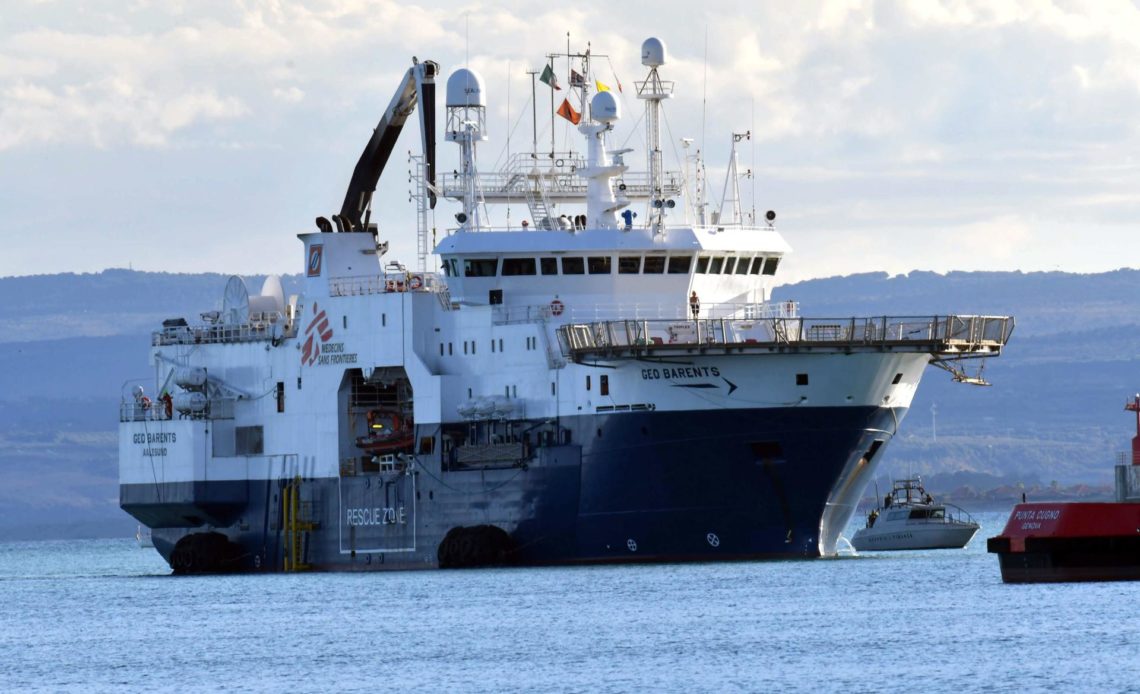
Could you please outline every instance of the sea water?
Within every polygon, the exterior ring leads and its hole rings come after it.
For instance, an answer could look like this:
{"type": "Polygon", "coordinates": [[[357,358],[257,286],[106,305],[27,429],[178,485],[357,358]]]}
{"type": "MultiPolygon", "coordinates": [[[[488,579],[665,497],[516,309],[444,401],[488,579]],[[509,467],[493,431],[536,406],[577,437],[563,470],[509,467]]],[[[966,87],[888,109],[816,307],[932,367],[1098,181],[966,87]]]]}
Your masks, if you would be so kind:
{"type": "Polygon", "coordinates": [[[1140,691],[1140,624],[1135,615],[1140,583],[1003,585],[995,556],[985,553],[985,539],[1004,528],[1004,514],[982,514],[983,529],[966,550],[874,553],[817,560],[560,568],[203,577],[173,577],[153,549],[140,549],[133,539],[0,544],[0,689],[7,691],[294,691],[298,692],[495,691],[623,692],[628,691],[1140,691]]]}

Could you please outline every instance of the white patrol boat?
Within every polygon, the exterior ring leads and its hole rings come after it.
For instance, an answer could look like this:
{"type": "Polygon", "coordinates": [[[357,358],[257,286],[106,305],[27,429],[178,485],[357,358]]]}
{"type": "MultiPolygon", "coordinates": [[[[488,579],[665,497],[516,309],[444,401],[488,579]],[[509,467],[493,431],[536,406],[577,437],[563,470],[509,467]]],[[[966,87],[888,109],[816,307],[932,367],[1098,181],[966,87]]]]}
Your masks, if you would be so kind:
{"type": "Polygon", "coordinates": [[[980,527],[967,512],[954,504],[939,503],[924,489],[920,478],[895,480],[891,491],[884,497],[882,506],[874,509],[869,513],[864,527],[858,529],[851,540],[852,546],[858,551],[877,551],[962,548],[968,544],[980,527]]]}
{"type": "Polygon", "coordinates": [[[591,55],[564,56],[585,77],[570,85],[579,102],[584,151],[514,157],[505,172],[479,173],[475,146],[487,138],[484,82],[472,70],[458,69],[447,79],[445,139],[459,145],[462,165],[440,183],[435,174],[435,80],[438,64],[414,62],[358,163],[340,212],[303,234],[303,292],[286,298],[276,277],[253,296],[239,277],[229,280],[220,310],[204,312],[200,325],[172,318],[153,336],[154,400],[143,394],[122,403],[120,447],[121,507],[152,530],[154,546],[177,572],[340,570],[800,557],[829,554],[907,410],[929,362],[962,374],[959,360],[999,355],[1013,328],[1012,318],[962,315],[807,319],[793,302],[769,303],[771,284],[789,247],[771,223],[753,227],[736,204],[707,222],[694,177],[663,170],[659,112],[673,85],[657,74],[666,61],[663,42],[649,38],[641,51],[648,76],[635,87],[646,108],[648,174],[634,174],[608,139],[621,114],[614,92],[588,93],[591,55]],[[371,219],[371,196],[405,119],[419,105],[424,152],[416,158],[419,268],[384,260],[387,249],[371,219]],[[426,221],[438,195],[459,201],[458,225],[433,246],[426,221]],[[490,225],[486,204],[525,200],[532,219],[501,227],[490,225]]]}

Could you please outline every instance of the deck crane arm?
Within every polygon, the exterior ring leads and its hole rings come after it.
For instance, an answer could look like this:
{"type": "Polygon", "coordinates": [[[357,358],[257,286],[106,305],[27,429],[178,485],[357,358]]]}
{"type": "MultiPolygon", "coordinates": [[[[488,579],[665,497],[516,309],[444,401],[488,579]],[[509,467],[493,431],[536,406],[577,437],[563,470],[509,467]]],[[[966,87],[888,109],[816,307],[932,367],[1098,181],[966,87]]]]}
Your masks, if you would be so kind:
{"type": "Polygon", "coordinates": [[[420,131],[431,207],[435,208],[435,89],[434,81],[440,66],[431,60],[421,62],[413,57],[413,65],[406,73],[391,102],[381,118],[354,169],[340,213],[338,226],[344,225],[344,231],[366,230],[372,197],[380,177],[408,117],[415,109],[418,101],[420,105],[420,131]]]}

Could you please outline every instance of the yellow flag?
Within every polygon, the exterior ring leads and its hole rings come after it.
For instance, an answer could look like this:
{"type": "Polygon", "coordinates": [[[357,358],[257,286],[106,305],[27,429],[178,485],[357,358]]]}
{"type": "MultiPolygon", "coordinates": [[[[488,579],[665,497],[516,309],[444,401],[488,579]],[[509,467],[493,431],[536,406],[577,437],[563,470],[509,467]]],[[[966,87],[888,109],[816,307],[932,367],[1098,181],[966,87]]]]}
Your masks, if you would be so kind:
{"type": "Polygon", "coordinates": [[[606,85],[595,79],[596,88],[598,92],[603,92],[610,91],[610,88],[606,85]]]}

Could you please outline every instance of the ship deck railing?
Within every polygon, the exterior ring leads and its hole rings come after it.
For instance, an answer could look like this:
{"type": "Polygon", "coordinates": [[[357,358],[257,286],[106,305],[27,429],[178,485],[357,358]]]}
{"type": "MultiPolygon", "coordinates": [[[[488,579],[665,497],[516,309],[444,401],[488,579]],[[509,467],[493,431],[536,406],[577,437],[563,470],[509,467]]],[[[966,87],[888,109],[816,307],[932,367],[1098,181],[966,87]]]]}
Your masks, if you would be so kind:
{"type": "Polygon", "coordinates": [[[765,352],[833,351],[837,352],[874,351],[926,352],[944,356],[996,356],[1007,343],[1014,326],[1014,318],[1005,316],[946,315],[942,316],[889,316],[854,318],[773,317],[672,320],[610,320],[565,324],[556,329],[558,340],[565,357],[575,361],[603,358],[638,358],[653,354],[662,355],[717,351],[728,353],[765,352]]]}
{"type": "MultiPolygon", "coordinates": [[[[479,172],[477,178],[480,196],[489,203],[501,203],[513,200],[527,201],[527,192],[540,190],[547,199],[558,202],[584,201],[587,191],[587,180],[576,172],[588,165],[584,154],[570,152],[538,153],[525,152],[512,155],[503,169],[497,171],[479,172]]],[[[652,188],[648,171],[627,171],[614,182],[615,192],[631,199],[649,199],[652,188]]],[[[463,178],[457,171],[440,176],[443,197],[460,198],[467,192],[463,178]]],[[[665,171],[663,175],[663,194],[667,197],[675,197],[681,194],[684,181],[680,171],[665,171]]]]}
{"type": "Polygon", "coordinates": [[[296,332],[295,328],[281,321],[275,321],[253,317],[249,323],[237,325],[219,323],[202,325],[170,327],[152,333],[152,346],[234,343],[278,340],[295,336],[296,332]]]}
{"type": "Polygon", "coordinates": [[[437,273],[429,272],[412,272],[402,270],[398,272],[387,272],[369,275],[337,277],[329,278],[329,290],[331,296],[337,297],[392,293],[417,292],[440,293],[445,294],[449,291],[447,285],[437,273]]]}
{"type": "Polygon", "coordinates": [[[207,401],[206,408],[202,411],[190,413],[182,413],[173,409],[168,414],[164,401],[160,398],[149,402],[142,402],[135,400],[125,400],[120,403],[119,414],[119,422],[161,422],[185,419],[207,419],[212,420],[233,419],[233,401],[225,398],[212,398],[207,401]]]}
{"type": "MultiPolygon", "coordinates": [[[[575,323],[590,321],[661,320],[675,322],[688,320],[691,310],[688,305],[675,302],[659,303],[644,302],[583,304],[572,301],[571,305],[564,305],[561,314],[554,314],[552,304],[532,305],[498,305],[493,307],[493,321],[497,324],[519,323],[553,319],[575,323]]],[[[707,318],[745,320],[780,318],[795,318],[800,305],[793,301],[778,301],[757,303],[730,303],[702,304],[701,311],[707,318]]]]}

